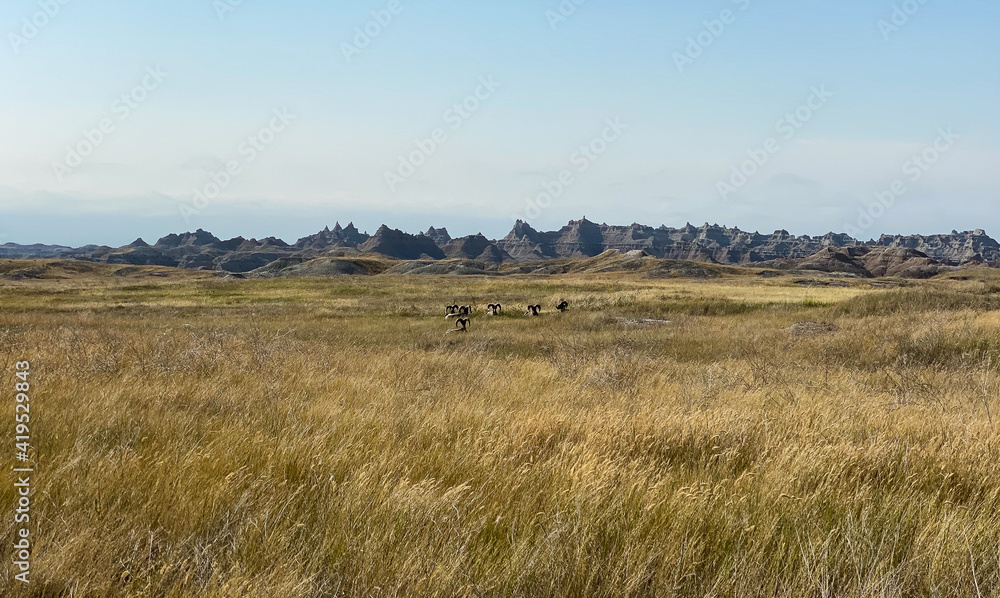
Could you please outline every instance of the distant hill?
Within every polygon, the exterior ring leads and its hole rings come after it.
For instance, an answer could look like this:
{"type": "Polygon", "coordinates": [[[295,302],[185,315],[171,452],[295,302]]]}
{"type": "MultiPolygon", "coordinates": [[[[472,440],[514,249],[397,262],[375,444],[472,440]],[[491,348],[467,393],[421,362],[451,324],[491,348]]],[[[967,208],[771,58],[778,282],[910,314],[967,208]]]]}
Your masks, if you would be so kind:
{"type": "MultiPolygon", "coordinates": [[[[60,258],[137,266],[162,266],[243,274],[259,270],[279,273],[286,267],[305,272],[315,271],[302,264],[318,258],[347,258],[371,255],[416,262],[463,261],[468,272],[478,272],[490,265],[530,264],[539,261],[594,258],[611,251],[663,260],[832,272],[850,276],[904,275],[918,277],[934,275],[939,269],[979,265],[1000,267],[1000,244],[981,230],[934,235],[883,236],[876,240],[860,241],[845,234],[829,233],[820,237],[795,236],[783,230],[764,234],[716,225],[653,228],[646,225],[611,226],[580,219],[554,231],[539,231],[518,220],[509,234],[499,240],[491,240],[480,234],[452,239],[446,228],[431,228],[425,233],[411,234],[383,225],[373,236],[358,230],[352,223],[344,227],[338,224],[290,244],[278,238],[221,240],[205,230],[167,235],[151,245],[141,239],[119,248],[91,245],[78,248],[48,245],[0,244],[0,259],[60,258]]],[[[429,268],[425,266],[403,267],[403,271],[449,271],[447,266],[429,268]]]]}

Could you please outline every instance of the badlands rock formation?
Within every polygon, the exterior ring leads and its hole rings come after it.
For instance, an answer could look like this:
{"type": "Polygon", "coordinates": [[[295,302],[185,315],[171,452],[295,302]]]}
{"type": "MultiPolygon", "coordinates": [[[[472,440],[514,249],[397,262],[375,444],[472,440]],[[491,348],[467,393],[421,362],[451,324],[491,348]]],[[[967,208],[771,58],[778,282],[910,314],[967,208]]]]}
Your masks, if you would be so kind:
{"type": "Polygon", "coordinates": [[[616,226],[594,223],[583,218],[554,231],[539,231],[519,220],[505,237],[495,242],[480,234],[453,239],[445,228],[430,227],[425,233],[411,234],[382,225],[373,236],[358,230],[352,223],[344,227],[338,224],[290,244],[278,238],[222,240],[203,230],[165,236],[151,245],[140,239],[120,248],[90,245],[79,248],[44,245],[0,245],[0,258],[66,258],[115,264],[152,265],[242,273],[259,270],[263,273],[363,271],[369,268],[327,262],[318,270],[307,263],[317,258],[358,257],[368,254],[415,262],[457,261],[453,264],[401,266],[400,271],[470,273],[495,270],[502,264],[521,263],[512,272],[556,272],[569,270],[557,264],[531,265],[540,261],[589,259],[609,252],[651,259],[832,273],[858,277],[927,277],[949,268],[978,265],[1000,266],[1000,244],[981,230],[938,235],[883,236],[876,240],[861,241],[844,234],[831,233],[815,237],[793,235],[782,229],[766,235],[718,225],[672,227],[640,225],[616,226]]]}

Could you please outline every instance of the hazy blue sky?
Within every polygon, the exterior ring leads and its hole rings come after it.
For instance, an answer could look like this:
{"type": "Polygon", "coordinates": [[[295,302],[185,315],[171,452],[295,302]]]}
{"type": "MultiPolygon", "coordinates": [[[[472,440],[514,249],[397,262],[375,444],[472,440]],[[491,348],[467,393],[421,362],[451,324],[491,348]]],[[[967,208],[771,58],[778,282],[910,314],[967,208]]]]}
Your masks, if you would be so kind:
{"type": "Polygon", "coordinates": [[[252,0],[180,0],[145,2],[118,0],[6,0],[0,15],[0,241],[117,244],[202,227],[221,236],[281,236],[291,241],[340,220],[373,232],[381,222],[413,232],[442,224],[454,234],[504,236],[519,215],[539,228],[556,227],[582,215],[599,222],[679,225],[709,221],[754,230],[818,234],[853,226],[870,236],[885,232],[945,232],[982,227],[1000,237],[999,182],[1000,3],[993,0],[838,0],[584,1],[564,20],[555,20],[561,0],[362,0],[347,2],[252,0]],[[437,130],[443,142],[392,191],[385,177],[437,130]],[[769,158],[735,193],[719,193],[751,151],[769,158]],[[526,210],[526,200],[554,187],[564,170],[573,180],[544,209],[526,210]],[[236,172],[212,200],[195,200],[229,164],[236,172]],[[886,210],[871,206],[897,179],[906,186],[886,210]],[[812,101],[809,118],[793,129],[778,120],[812,101]],[[344,50],[364,27],[379,33],[361,51],[344,50]],[[478,90],[481,97],[464,116],[451,108],[478,90]],[[371,23],[386,7],[399,8],[386,26],[371,23]],[[66,167],[70,147],[88,155],[70,169],[66,167]],[[926,151],[935,163],[915,167],[910,158],[926,151]],[[604,153],[587,158],[578,148],[592,144],[604,153]],[[608,119],[628,127],[618,134],[607,127],[608,119]],[[273,116],[277,109],[295,116],[287,123],[273,116]],[[490,91],[479,82],[491,79],[499,86],[490,91]],[[958,138],[938,139],[949,128],[958,138]]]}

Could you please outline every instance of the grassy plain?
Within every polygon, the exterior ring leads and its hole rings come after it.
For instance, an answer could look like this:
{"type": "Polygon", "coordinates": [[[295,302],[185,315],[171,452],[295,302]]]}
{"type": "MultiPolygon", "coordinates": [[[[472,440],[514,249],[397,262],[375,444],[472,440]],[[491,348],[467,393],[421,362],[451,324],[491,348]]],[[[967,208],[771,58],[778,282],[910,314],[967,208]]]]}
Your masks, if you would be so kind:
{"type": "MultiPolygon", "coordinates": [[[[492,278],[388,276],[328,279],[220,280],[204,274],[162,270],[164,279],[140,269],[121,277],[100,266],[45,279],[0,281],[0,380],[5,388],[6,459],[13,465],[13,373],[16,360],[31,360],[33,458],[37,464],[32,500],[33,582],[22,588],[9,564],[0,569],[0,594],[32,596],[997,596],[1000,592],[1000,289],[993,271],[971,270],[960,280],[848,282],[846,286],[803,285],[797,277],[728,276],[707,280],[649,279],[637,274],[492,278]],[[455,302],[477,305],[470,333],[449,333],[443,306],[455,302]],[[508,307],[502,317],[484,317],[485,304],[499,301],[508,307]],[[543,317],[522,317],[527,302],[543,304],[543,317]],[[790,329],[798,322],[828,322],[833,328],[790,329]],[[567,314],[552,313],[563,297],[572,305],[567,314]]],[[[0,559],[13,561],[13,509],[5,507],[0,530],[0,559]]],[[[13,480],[0,485],[2,505],[15,504],[13,480]]],[[[0,274],[27,266],[6,262],[0,274]]]]}

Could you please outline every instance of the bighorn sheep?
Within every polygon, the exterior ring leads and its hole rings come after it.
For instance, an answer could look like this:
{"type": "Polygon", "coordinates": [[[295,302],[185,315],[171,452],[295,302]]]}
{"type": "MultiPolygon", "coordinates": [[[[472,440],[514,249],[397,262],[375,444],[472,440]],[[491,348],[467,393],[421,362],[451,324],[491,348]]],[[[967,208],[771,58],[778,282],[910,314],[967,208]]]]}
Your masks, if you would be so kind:
{"type": "Polygon", "coordinates": [[[566,300],[562,300],[556,307],[557,310],[564,313],[568,310],[569,304],[566,300]]]}
{"type": "Polygon", "coordinates": [[[528,305],[527,310],[524,315],[527,316],[538,316],[541,311],[541,305],[528,305]]]}
{"type": "Polygon", "coordinates": [[[461,317],[456,320],[456,328],[447,332],[450,333],[464,333],[468,331],[471,325],[471,321],[469,318],[461,317]]]}
{"type": "Polygon", "coordinates": [[[489,304],[487,307],[487,315],[496,316],[501,314],[502,310],[502,305],[498,303],[496,304],[489,304]]]}

